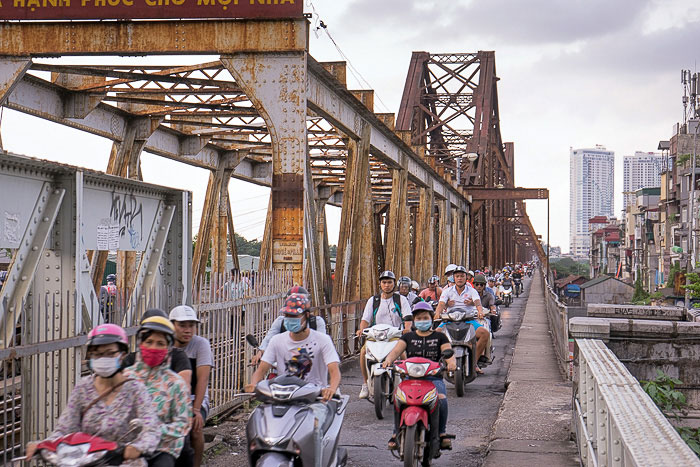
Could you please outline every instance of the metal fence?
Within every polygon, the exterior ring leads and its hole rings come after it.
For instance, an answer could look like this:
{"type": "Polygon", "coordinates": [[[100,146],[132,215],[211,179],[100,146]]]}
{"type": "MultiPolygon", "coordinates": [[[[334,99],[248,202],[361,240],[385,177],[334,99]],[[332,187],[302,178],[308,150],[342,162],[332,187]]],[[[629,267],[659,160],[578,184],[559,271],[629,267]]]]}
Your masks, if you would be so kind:
{"type": "MultiPolygon", "coordinates": [[[[46,438],[53,429],[56,420],[65,406],[71,390],[81,376],[87,374],[83,353],[87,330],[82,327],[81,313],[76,313],[76,303],[81,303],[74,294],[32,300],[24,304],[13,345],[0,351],[3,364],[0,370],[0,421],[3,425],[0,441],[0,453],[3,463],[20,454],[27,441],[46,438]]],[[[286,271],[269,271],[250,276],[221,277],[212,276],[198,284],[193,292],[194,306],[201,321],[198,333],[210,341],[214,359],[209,388],[211,405],[210,417],[217,416],[241,403],[239,394],[252,373],[249,364],[253,350],[245,341],[245,335],[251,334],[262,340],[283,305],[285,294],[292,284],[292,276],[286,271]]],[[[355,338],[365,301],[356,301],[313,308],[312,313],[324,317],[328,331],[342,359],[359,352],[359,341],[355,338]]],[[[138,302],[131,302],[118,295],[101,311],[108,320],[123,325],[133,341],[141,311],[157,306],[169,292],[162,290],[138,302]]]]}
{"type": "Polygon", "coordinates": [[[556,294],[553,290],[544,271],[542,269],[542,283],[545,305],[549,327],[552,337],[558,365],[562,374],[570,381],[573,375],[573,367],[572,363],[573,353],[572,342],[570,342],[568,332],[568,311],[566,306],[560,302],[556,294]]]}
{"type": "Polygon", "coordinates": [[[700,461],[627,369],[601,340],[576,339],[577,361],[574,406],[574,422],[582,465],[589,467],[605,466],[616,467],[639,466],[688,466],[700,466],[700,461]]]}

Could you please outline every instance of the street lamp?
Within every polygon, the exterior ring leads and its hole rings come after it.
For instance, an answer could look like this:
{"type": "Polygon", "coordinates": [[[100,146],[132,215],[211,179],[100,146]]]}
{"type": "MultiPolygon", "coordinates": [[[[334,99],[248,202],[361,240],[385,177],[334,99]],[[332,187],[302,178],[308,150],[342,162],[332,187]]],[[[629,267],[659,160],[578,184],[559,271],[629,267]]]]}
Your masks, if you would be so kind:
{"type": "Polygon", "coordinates": [[[471,163],[475,162],[478,159],[479,155],[480,154],[473,152],[469,153],[468,152],[465,156],[466,159],[471,163]]]}

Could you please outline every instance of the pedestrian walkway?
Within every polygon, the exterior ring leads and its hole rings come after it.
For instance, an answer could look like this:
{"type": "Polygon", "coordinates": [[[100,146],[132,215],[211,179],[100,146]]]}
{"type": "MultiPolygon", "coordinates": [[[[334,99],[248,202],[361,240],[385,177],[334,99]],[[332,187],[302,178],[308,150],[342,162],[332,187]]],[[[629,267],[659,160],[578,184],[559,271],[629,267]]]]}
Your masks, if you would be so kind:
{"type": "Polygon", "coordinates": [[[559,371],[546,316],[541,277],[537,273],[533,278],[523,320],[518,335],[512,362],[506,382],[507,391],[492,433],[488,454],[483,465],[489,467],[496,466],[500,467],[530,465],[544,465],[548,467],[579,466],[577,450],[574,442],[570,441],[572,384],[563,380],[559,371]]]}

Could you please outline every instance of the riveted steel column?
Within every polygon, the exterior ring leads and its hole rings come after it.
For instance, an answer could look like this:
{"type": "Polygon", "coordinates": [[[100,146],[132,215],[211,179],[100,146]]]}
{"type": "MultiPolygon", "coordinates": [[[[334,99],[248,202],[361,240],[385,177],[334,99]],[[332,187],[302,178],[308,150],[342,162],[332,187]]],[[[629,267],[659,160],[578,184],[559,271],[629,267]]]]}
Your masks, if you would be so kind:
{"type": "MultiPolygon", "coordinates": [[[[369,279],[362,279],[361,262],[372,261],[374,256],[373,251],[363,251],[362,246],[362,238],[365,233],[364,224],[369,223],[374,216],[374,211],[367,212],[367,199],[371,200],[371,193],[369,159],[371,127],[365,121],[359,121],[357,132],[360,136],[359,142],[351,138],[347,142],[348,152],[346,174],[343,192],[343,207],[342,207],[333,296],[333,303],[356,300],[362,298],[368,291],[362,289],[361,282],[366,285],[369,279]]],[[[374,281],[376,284],[376,277],[372,277],[374,281]]]]}
{"type": "Polygon", "coordinates": [[[31,59],[28,57],[19,57],[5,56],[0,58],[0,105],[4,105],[10,93],[24,75],[31,65],[31,59]]]}
{"type": "Polygon", "coordinates": [[[448,200],[441,200],[439,204],[440,209],[439,226],[438,264],[438,268],[440,271],[444,271],[447,265],[453,262],[451,254],[452,236],[452,211],[448,200]]]}
{"type": "Polygon", "coordinates": [[[417,218],[415,236],[415,258],[413,272],[417,277],[418,282],[422,283],[428,279],[435,272],[433,268],[433,249],[434,239],[433,234],[434,230],[432,221],[433,203],[433,192],[432,187],[428,188],[422,187],[420,189],[419,205],[417,213],[417,218]]]}
{"type": "Polygon", "coordinates": [[[303,282],[303,239],[305,218],[303,194],[307,152],[306,124],[307,102],[306,96],[307,82],[307,53],[274,54],[252,52],[220,57],[222,62],[231,73],[264,119],[271,136],[272,148],[272,233],[272,267],[276,269],[292,269],[295,283],[303,282]]]}
{"type": "Polygon", "coordinates": [[[392,270],[397,276],[402,275],[406,275],[410,273],[406,260],[410,258],[408,230],[409,222],[407,204],[407,198],[408,184],[407,171],[403,169],[391,169],[392,177],[392,190],[388,217],[385,265],[386,269],[392,270]]]}

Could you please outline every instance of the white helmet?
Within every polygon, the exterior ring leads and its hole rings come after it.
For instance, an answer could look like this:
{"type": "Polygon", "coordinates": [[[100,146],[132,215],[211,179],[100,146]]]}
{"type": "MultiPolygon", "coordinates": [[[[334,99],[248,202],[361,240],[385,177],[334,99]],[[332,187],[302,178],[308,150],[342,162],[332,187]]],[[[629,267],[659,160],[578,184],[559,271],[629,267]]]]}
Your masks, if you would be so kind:
{"type": "Polygon", "coordinates": [[[411,285],[412,289],[416,290],[420,288],[420,286],[417,281],[413,280],[411,283],[411,285]]]}
{"type": "Polygon", "coordinates": [[[468,275],[472,275],[470,276],[474,277],[474,272],[471,270],[469,270],[468,273],[468,275]]]}
{"type": "Polygon", "coordinates": [[[446,267],[444,275],[445,274],[446,275],[454,272],[454,271],[457,267],[458,266],[454,264],[450,264],[446,267]]]}
{"type": "Polygon", "coordinates": [[[187,305],[180,305],[175,307],[170,311],[169,318],[172,321],[182,322],[191,321],[196,322],[200,322],[196,314],[195,310],[191,307],[187,305]]]}

